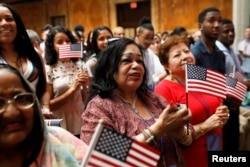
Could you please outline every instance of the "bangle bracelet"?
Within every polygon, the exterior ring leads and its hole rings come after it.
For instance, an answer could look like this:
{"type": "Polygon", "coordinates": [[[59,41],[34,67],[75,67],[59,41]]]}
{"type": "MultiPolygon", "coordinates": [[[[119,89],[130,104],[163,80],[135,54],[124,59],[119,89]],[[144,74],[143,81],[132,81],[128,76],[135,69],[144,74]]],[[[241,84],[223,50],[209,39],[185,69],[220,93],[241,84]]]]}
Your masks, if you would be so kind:
{"type": "Polygon", "coordinates": [[[42,110],[43,108],[48,109],[49,109],[49,105],[47,104],[42,104],[41,106],[42,110]]]}
{"type": "Polygon", "coordinates": [[[149,128],[145,129],[144,129],[142,133],[146,141],[146,143],[150,143],[153,142],[156,146],[157,142],[154,140],[154,136],[149,128]]]}

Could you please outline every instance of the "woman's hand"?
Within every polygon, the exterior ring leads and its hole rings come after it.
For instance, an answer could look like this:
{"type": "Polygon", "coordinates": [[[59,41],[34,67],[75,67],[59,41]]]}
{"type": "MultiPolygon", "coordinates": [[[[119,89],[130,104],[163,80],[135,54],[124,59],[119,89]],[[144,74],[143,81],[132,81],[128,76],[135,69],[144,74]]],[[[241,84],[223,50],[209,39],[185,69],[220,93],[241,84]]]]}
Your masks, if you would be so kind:
{"type": "Polygon", "coordinates": [[[83,71],[83,73],[81,70],[79,73],[78,71],[77,78],[78,82],[82,85],[80,86],[87,87],[89,83],[89,79],[88,72],[87,71],[83,71]]]}
{"type": "Polygon", "coordinates": [[[223,127],[227,122],[229,118],[229,111],[228,107],[224,105],[225,106],[221,106],[217,107],[216,112],[207,119],[202,123],[198,126],[202,127],[202,129],[206,132],[207,132],[219,127],[223,127]]]}
{"type": "Polygon", "coordinates": [[[169,104],[163,111],[159,117],[156,121],[156,123],[151,126],[150,127],[150,128],[156,137],[158,138],[166,134],[171,135],[169,136],[174,136],[175,138],[180,135],[183,135],[183,126],[187,124],[187,123],[191,118],[191,113],[184,104],[181,109],[177,111],[177,106],[176,106],[173,104],[169,104]],[[179,128],[182,130],[176,131],[179,128]]]}
{"type": "Polygon", "coordinates": [[[222,106],[217,107],[216,111],[214,115],[218,116],[219,118],[220,123],[220,127],[223,127],[227,122],[229,118],[230,114],[229,115],[229,110],[227,106],[224,105],[222,106]]]}
{"type": "Polygon", "coordinates": [[[77,78],[71,88],[73,92],[74,91],[75,91],[79,89],[80,87],[81,86],[85,88],[88,86],[89,82],[89,77],[87,72],[85,70],[84,72],[80,71],[79,71],[77,75],[77,78]]]}

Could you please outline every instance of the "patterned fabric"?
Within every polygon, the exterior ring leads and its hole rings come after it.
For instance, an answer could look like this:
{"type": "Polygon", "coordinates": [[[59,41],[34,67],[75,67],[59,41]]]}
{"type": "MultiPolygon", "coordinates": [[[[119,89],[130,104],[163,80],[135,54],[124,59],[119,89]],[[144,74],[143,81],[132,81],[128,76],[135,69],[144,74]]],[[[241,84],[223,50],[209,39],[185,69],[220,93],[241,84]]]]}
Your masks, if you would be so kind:
{"type": "MultiPolygon", "coordinates": [[[[81,70],[83,68],[85,71],[85,65],[82,61],[72,62],[73,61],[66,62],[58,61],[58,63],[54,66],[46,66],[47,80],[47,82],[53,86],[53,91],[54,96],[53,98],[60,96],[66,92],[72,85],[77,78],[77,72],[81,70]]],[[[59,119],[63,119],[61,126],[75,135],[79,135],[80,133],[81,122],[81,118],[80,118],[84,108],[84,106],[81,89],[80,87],[79,90],[74,92],[71,97],[66,100],[65,99],[64,105],[63,105],[52,111],[59,119]]]]}
{"type": "Polygon", "coordinates": [[[52,126],[48,126],[47,129],[45,140],[36,161],[31,164],[30,167],[78,167],[80,164],[86,151],[87,151],[87,145],[79,139],[77,138],[67,131],[59,127],[52,126]]]}
{"type": "MultiPolygon", "coordinates": [[[[106,126],[111,128],[122,134],[124,134],[130,137],[133,137],[141,133],[148,125],[137,116],[130,112],[126,104],[122,102],[121,98],[114,94],[112,98],[103,99],[98,95],[91,100],[82,115],[82,121],[83,123],[81,131],[81,139],[88,144],[89,143],[97,125],[100,119],[104,120],[106,126]]],[[[178,166],[183,166],[183,161],[180,148],[178,144],[171,138],[165,135],[159,143],[162,143],[155,147],[160,151],[164,150],[158,166],[163,166],[163,161],[162,156],[165,160],[167,165],[168,166],[176,164],[178,166]]],[[[154,118],[158,118],[163,109],[167,106],[166,101],[161,97],[149,91],[148,93],[138,93],[138,97],[146,104],[148,109],[154,117],[150,119],[146,120],[150,125],[155,122],[154,118]]]]}

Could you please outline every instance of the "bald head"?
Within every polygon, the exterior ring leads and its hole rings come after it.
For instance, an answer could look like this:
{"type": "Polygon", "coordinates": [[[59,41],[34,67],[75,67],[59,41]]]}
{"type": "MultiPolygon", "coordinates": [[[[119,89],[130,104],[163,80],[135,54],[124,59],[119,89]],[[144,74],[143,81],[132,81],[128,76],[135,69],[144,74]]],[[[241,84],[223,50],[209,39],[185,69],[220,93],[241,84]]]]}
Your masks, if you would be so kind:
{"type": "Polygon", "coordinates": [[[116,37],[123,38],[125,35],[124,28],[120,26],[116,27],[113,29],[113,36],[116,37]]]}

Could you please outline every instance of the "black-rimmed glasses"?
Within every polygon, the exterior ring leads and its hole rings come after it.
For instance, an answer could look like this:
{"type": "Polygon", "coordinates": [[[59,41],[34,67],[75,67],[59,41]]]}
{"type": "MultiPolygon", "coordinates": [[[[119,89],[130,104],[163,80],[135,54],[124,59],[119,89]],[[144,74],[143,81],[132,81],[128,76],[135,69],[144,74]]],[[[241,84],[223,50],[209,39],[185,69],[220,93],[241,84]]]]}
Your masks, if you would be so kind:
{"type": "Polygon", "coordinates": [[[7,104],[13,103],[18,109],[27,109],[33,106],[35,101],[35,97],[34,94],[30,93],[21,93],[16,95],[11,99],[7,99],[4,97],[0,97],[0,113],[4,112],[7,106],[7,104]]]}

